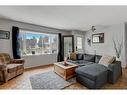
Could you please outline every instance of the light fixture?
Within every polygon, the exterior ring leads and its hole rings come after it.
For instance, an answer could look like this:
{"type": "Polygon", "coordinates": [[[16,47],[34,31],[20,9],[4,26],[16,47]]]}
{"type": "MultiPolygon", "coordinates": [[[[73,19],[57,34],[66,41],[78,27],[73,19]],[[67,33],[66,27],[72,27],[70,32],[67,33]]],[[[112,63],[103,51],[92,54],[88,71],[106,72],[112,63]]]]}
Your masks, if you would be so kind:
{"type": "Polygon", "coordinates": [[[91,28],[92,32],[95,32],[96,29],[95,26],[92,26],[91,28]]]}

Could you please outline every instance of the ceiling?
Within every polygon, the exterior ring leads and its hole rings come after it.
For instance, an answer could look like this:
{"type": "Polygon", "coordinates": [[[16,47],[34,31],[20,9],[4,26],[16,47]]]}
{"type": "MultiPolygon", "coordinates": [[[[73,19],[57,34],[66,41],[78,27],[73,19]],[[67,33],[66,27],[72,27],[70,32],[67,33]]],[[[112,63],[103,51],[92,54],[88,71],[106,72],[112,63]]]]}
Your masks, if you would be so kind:
{"type": "Polygon", "coordinates": [[[108,26],[113,24],[122,23],[127,21],[127,6],[0,6],[0,18],[9,19],[17,21],[19,21],[34,24],[44,26],[61,29],[70,30],[80,30],[84,31],[88,29],[90,29],[91,26],[108,26]]]}

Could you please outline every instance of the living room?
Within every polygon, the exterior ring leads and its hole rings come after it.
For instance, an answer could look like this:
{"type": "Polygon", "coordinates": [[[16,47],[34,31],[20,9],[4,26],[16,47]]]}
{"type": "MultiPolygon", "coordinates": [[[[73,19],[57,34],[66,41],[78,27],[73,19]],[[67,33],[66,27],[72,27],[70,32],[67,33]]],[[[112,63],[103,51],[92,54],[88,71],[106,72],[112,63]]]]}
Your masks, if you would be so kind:
{"type": "Polygon", "coordinates": [[[52,89],[72,89],[70,90],[79,89],[126,89],[127,85],[126,81],[127,79],[126,70],[127,62],[126,64],[127,58],[126,52],[127,50],[127,41],[126,43],[127,35],[126,33],[127,29],[127,25],[126,21],[127,17],[126,10],[127,12],[127,6],[0,6],[0,46],[1,44],[0,51],[0,69],[1,67],[0,76],[0,80],[1,82],[0,89],[36,89],[40,90],[45,89],[49,90],[52,89]],[[11,67],[12,63],[17,64],[12,66],[11,67]],[[93,64],[98,63],[100,64],[93,64]]]}

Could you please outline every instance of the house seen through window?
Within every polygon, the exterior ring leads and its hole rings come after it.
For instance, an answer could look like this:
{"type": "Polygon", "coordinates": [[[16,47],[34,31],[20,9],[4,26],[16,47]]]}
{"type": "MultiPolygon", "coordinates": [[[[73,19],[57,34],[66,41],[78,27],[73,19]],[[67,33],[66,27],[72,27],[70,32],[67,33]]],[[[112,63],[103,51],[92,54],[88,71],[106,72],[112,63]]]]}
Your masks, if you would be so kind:
{"type": "Polygon", "coordinates": [[[57,53],[58,49],[58,35],[56,34],[49,34],[43,33],[33,32],[22,30],[21,29],[19,36],[20,47],[20,51],[22,56],[25,55],[33,55],[38,54],[36,55],[45,54],[50,54],[57,53]]]}

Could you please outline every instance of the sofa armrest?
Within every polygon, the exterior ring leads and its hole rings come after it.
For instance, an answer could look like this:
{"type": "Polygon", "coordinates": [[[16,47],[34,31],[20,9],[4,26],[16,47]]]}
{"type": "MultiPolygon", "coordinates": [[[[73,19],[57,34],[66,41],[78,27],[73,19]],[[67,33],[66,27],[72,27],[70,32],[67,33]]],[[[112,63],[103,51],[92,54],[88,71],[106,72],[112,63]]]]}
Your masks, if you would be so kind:
{"type": "Polygon", "coordinates": [[[2,71],[6,70],[6,64],[0,64],[0,71],[2,71]]]}
{"type": "Polygon", "coordinates": [[[7,68],[6,64],[0,64],[0,70],[2,75],[0,76],[4,76],[2,78],[2,81],[7,82],[7,68]]]}
{"type": "Polygon", "coordinates": [[[25,60],[23,59],[12,59],[11,62],[11,64],[24,64],[25,60]]]}
{"type": "Polygon", "coordinates": [[[108,78],[110,79],[108,79],[110,83],[115,83],[117,80],[122,74],[122,72],[121,61],[117,61],[113,62],[113,63],[108,65],[108,69],[109,73],[108,71],[108,78]]]}

